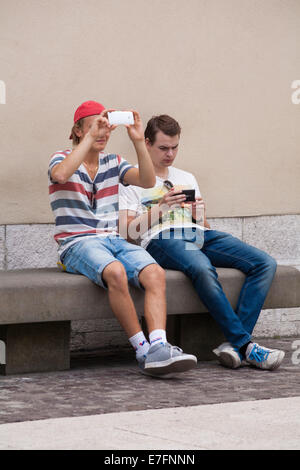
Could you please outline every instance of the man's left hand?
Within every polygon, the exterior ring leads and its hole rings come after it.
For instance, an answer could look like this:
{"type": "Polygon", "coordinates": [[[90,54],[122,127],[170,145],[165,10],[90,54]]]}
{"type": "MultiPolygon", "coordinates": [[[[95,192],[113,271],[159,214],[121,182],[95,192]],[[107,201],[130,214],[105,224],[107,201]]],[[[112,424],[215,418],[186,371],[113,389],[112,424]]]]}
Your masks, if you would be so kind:
{"type": "Polygon", "coordinates": [[[192,203],[192,216],[196,221],[200,220],[203,213],[204,213],[204,222],[206,218],[206,212],[204,200],[200,197],[196,197],[195,200],[196,201],[192,203]]]}
{"type": "Polygon", "coordinates": [[[126,125],[127,130],[130,138],[133,142],[144,141],[144,133],[143,124],[140,116],[138,112],[136,111],[132,111],[134,118],[134,124],[132,125],[126,125]]]}

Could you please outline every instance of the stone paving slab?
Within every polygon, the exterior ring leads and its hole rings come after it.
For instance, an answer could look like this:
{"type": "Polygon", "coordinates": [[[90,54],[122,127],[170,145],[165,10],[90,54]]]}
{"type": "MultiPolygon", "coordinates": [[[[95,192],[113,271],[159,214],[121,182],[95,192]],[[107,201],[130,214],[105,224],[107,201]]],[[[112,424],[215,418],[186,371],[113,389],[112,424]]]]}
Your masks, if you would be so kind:
{"type": "Polygon", "coordinates": [[[92,354],[78,355],[72,359],[71,370],[56,372],[40,373],[0,377],[0,424],[53,418],[76,417],[120,412],[181,407],[221,403],[260,400],[300,396],[300,365],[292,361],[292,357],[300,359],[300,355],[292,347],[297,338],[260,340],[262,345],[284,349],[286,354],[283,364],[277,371],[262,371],[246,365],[236,370],[226,369],[216,361],[200,362],[196,369],[188,372],[175,379],[161,380],[143,376],[139,371],[131,351],[119,355],[100,357],[92,354]]]}
{"type": "Polygon", "coordinates": [[[204,455],[196,451],[204,450],[300,450],[300,423],[299,419],[300,397],[224,403],[217,404],[125,412],[10,423],[0,425],[0,450],[102,450],[98,463],[114,464],[134,468],[139,465],[172,464],[202,464],[204,455]],[[124,462],[119,461],[124,456],[124,462]]]}

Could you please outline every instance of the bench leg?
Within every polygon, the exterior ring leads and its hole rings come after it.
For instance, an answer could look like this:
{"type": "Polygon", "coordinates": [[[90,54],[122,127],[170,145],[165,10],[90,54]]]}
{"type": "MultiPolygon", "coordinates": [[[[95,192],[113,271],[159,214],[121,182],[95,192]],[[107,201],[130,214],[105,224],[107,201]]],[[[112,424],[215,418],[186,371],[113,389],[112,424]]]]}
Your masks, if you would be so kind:
{"type": "MultiPolygon", "coordinates": [[[[166,329],[167,341],[173,345],[175,345],[179,346],[180,338],[180,319],[181,315],[170,315],[168,316],[167,317],[167,322],[166,329]]],[[[141,320],[142,329],[146,337],[147,338],[149,337],[146,323],[144,315],[143,317],[142,315],[141,320]]]]}
{"type": "MultiPolygon", "coordinates": [[[[199,361],[217,360],[212,350],[217,347],[226,340],[221,330],[218,325],[209,313],[201,313],[199,314],[184,314],[168,315],[167,320],[167,338],[168,342],[183,349],[184,352],[188,354],[193,354],[197,357],[199,361]]],[[[144,317],[142,317],[143,321],[142,323],[143,329],[146,333],[146,323],[144,317]]]]}
{"type": "Polygon", "coordinates": [[[63,321],[61,322],[49,322],[22,324],[5,325],[0,327],[0,374],[3,375],[60,370],[69,369],[70,365],[70,330],[71,326],[70,321],[63,321]]]}
{"type": "Polygon", "coordinates": [[[226,340],[221,330],[218,325],[209,313],[203,313],[199,314],[183,314],[179,316],[180,328],[180,336],[179,345],[185,353],[190,353],[195,355],[199,361],[204,361],[215,360],[216,356],[212,353],[212,349],[217,347],[226,340]]]}

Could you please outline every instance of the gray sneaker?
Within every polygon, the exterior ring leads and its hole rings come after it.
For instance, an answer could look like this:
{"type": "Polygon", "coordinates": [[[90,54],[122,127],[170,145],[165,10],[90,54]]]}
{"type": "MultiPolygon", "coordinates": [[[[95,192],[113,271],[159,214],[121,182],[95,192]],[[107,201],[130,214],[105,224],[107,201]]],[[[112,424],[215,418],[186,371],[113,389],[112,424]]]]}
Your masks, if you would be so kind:
{"type": "Polygon", "coordinates": [[[234,369],[240,367],[243,359],[241,355],[237,349],[232,346],[229,342],[224,342],[226,343],[223,343],[217,348],[213,350],[214,354],[218,357],[219,361],[223,366],[234,369]]]}
{"type": "Polygon", "coordinates": [[[150,347],[145,359],[141,357],[138,361],[140,369],[144,374],[162,378],[168,378],[178,373],[184,372],[196,367],[197,359],[194,355],[186,354],[179,348],[177,346],[173,346],[168,343],[159,343],[150,347]]]}
{"type": "Polygon", "coordinates": [[[281,364],[284,358],[285,354],[282,350],[271,349],[264,347],[260,346],[256,343],[250,343],[246,351],[246,361],[250,364],[262,369],[274,370],[278,368],[281,364]]]}

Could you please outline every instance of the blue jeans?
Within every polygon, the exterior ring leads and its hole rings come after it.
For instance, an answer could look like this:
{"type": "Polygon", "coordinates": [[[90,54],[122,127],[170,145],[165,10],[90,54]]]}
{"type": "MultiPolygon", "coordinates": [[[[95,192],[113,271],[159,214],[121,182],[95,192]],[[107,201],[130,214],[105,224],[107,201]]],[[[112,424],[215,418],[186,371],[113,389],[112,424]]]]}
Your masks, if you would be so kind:
{"type": "Polygon", "coordinates": [[[86,237],[69,247],[63,255],[62,261],[66,268],[67,272],[84,275],[92,281],[102,287],[106,289],[107,287],[103,279],[102,274],[106,266],[115,261],[120,261],[123,265],[126,271],[128,282],[142,289],[143,287],[139,281],[139,275],[142,269],[151,264],[156,264],[155,260],[144,249],[139,246],[131,244],[119,235],[109,235],[105,237],[86,237]]]}
{"type": "Polygon", "coordinates": [[[251,335],[258,318],[276,271],[277,264],[275,260],[264,252],[243,242],[227,233],[214,230],[204,231],[204,243],[201,249],[194,246],[188,250],[188,244],[193,242],[176,238],[171,233],[171,239],[154,239],[149,243],[147,250],[156,261],[164,268],[182,271],[190,278],[200,298],[221,328],[226,338],[234,347],[239,348],[251,340],[251,335]],[[240,293],[235,312],[226,297],[218,278],[216,267],[236,268],[246,274],[246,278],[240,293]]]}

